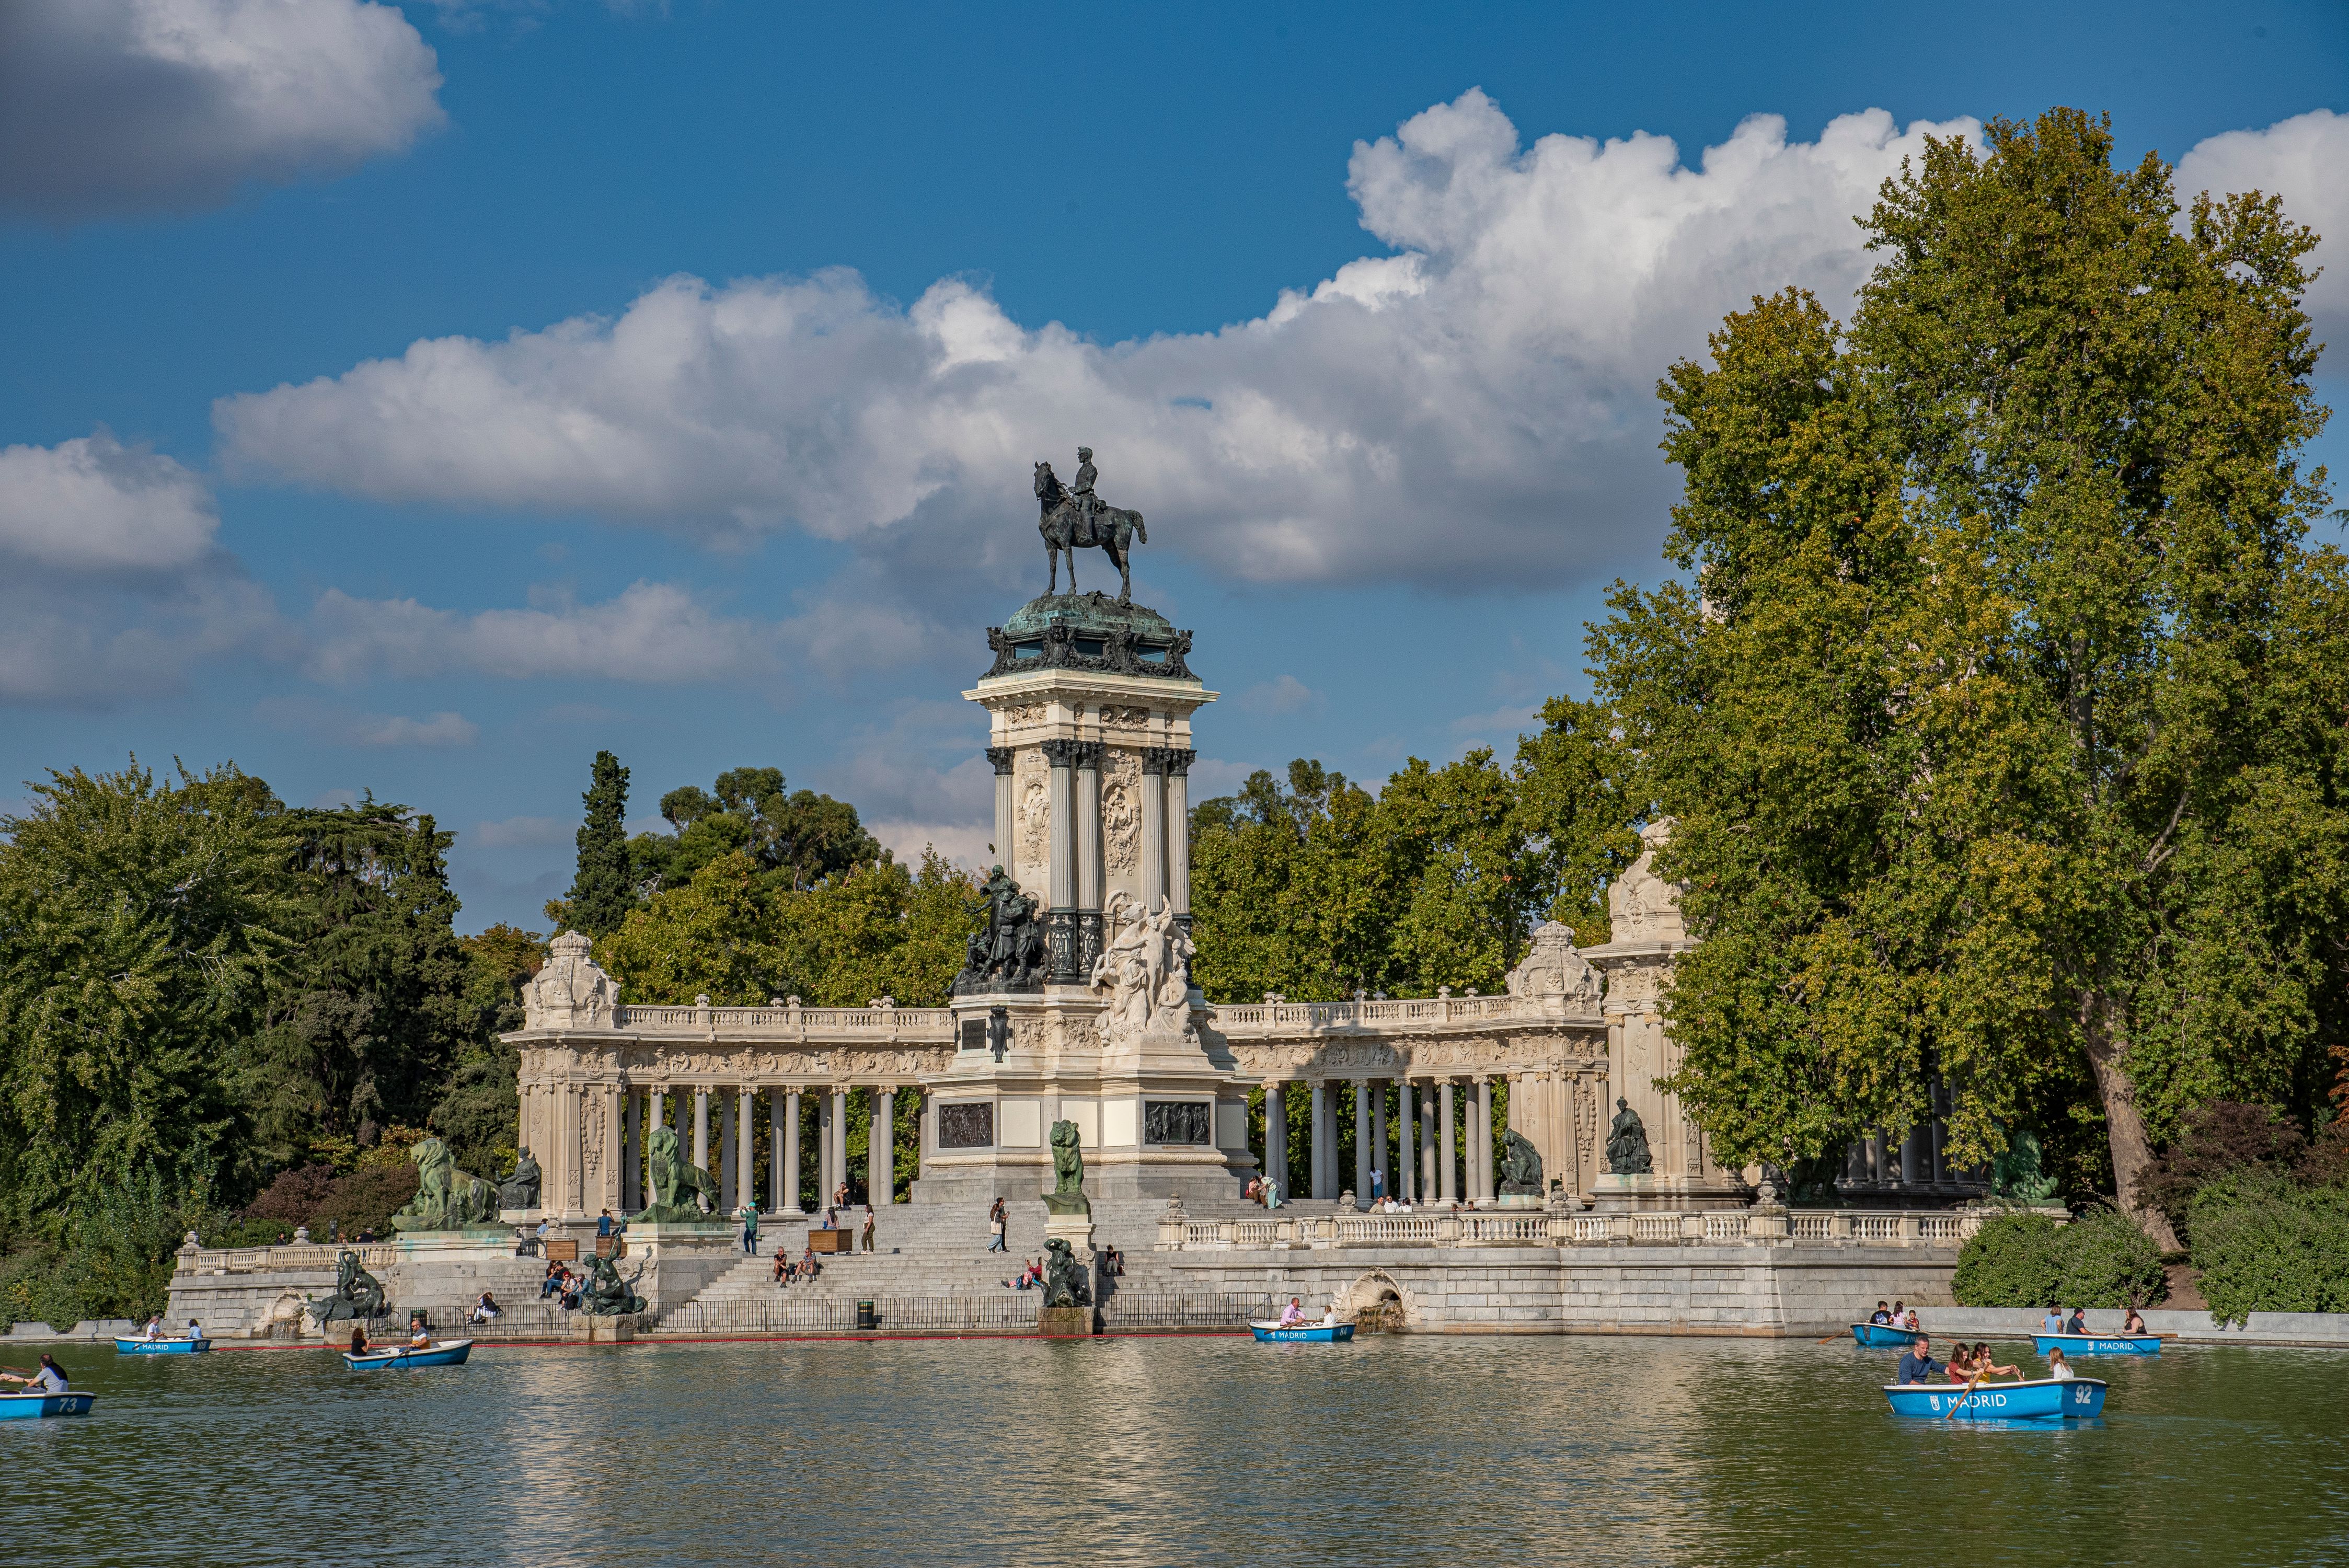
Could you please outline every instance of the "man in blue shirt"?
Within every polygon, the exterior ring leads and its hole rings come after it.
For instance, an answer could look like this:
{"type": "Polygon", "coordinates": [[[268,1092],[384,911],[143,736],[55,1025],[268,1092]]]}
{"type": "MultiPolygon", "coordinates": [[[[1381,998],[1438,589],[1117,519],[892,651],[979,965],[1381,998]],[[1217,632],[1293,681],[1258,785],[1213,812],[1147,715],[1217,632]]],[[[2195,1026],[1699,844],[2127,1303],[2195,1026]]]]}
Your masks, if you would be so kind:
{"type": "Polygon", "coordinates": [[[2064,1332],[2069,1335],[2085,1336],[2089,1335],[2090,1331],[2085,1322],[2084,1309],[2076,1306],[2073,1310],[2071,1317],[2064,1326],[2064,1332]]]}
{"type": "Polygon", "coordinates": [[[1901,1385],[1926,1383],[1936,1375],[1947,1370],[1945,1364],[1933,1360],[1930,1355],[1930,1342],[1929,1336],[1920,1334],[1899,1361],[1897,1380],[1901,1385]]]}

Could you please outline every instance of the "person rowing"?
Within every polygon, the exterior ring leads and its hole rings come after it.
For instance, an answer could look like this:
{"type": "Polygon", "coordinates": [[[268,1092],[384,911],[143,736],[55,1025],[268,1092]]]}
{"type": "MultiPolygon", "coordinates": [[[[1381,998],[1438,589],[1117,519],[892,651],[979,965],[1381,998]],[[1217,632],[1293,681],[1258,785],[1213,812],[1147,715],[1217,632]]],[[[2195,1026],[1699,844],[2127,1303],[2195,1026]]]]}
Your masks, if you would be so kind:
{"type": "Polygon", "coordinates": [[[1283,1311],[1278,1325],[1284,1328],[1300,1326],[1306,1321],[1299,1298],[1294,1297],[1283,1311]]]}
{"type": "Polygon", "coordinates": [[[1934,1375],[1950,1370],[1947,1364],[1936,1361],[1930,1357],[1930,1337],[1920,1333],[1899,1361],[1896,1381],[1902,1385],[1927,1383],[1934,1375]]]}
{"type": "Polygon", "coordinates": [[[152,1315],[144,1326],[143,1338],[150,1342],[159,1341],[163,1337],[162,1316],[159,1313],[152,1315]]]}
{"type": "Polygon", "coordinates": [[[2019,1366],[2004,1366],[1994,1363],[1986,1342],[1976,1342],[1969,1357],[1969,1367],[1976,1379],[1992,1377],[2021,1378],[2023,1375],[2019,1366]]]}
{"type": "Polygon", "coordinates": [[[23,1385],[28,1393],[36,1392],[47,1395],[60,1395],[68,1392],[68,1380],[51,1355],[45,1353],[40,1356],[38,1367],[28,1375],[0,1368],[0,1380],[23,1385]]]}

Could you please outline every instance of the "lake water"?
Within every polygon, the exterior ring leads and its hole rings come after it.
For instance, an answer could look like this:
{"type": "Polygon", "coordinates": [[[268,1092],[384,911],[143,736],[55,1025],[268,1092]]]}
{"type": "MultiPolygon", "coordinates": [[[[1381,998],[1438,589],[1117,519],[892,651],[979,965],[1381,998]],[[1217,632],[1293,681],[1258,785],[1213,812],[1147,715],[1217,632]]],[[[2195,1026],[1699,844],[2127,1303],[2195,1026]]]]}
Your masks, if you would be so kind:
{"type": "Polygon", "coordinates": [[[90,1419],[0,1423],[0,1558],[27,1563],[2337,1563],[2349,1558],[2349,1352],[2175,1346],[2160,1360],[2097,1360],[2114,1389],[2102,1424],[2044,1431],[1895,1420],[1878,1393],[1895,1357],[1839,1344],[1610,1337],[1446,1338],[1397,1336],[1339,1347],[1259,1346],[1247,1340],[822,1342],[481,1350],[464,1369],[352,1375],[326,1350],[223,1351],[202,1357],[128,1357],[77,1346],[59,1357],[100,1403],[90,1419]]]}

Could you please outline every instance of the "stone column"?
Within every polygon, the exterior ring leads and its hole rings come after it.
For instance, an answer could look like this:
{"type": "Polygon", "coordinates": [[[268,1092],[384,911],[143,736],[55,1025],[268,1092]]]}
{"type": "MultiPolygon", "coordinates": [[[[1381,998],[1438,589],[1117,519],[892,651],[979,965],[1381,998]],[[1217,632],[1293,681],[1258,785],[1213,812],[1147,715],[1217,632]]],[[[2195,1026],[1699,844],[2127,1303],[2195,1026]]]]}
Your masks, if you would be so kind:
{"type": "Polygon", "coordinates": [[[1408,1078],[1396,1080],[1397,1119],[1397,1156],[1393,1178],[1395,1197],[1405,1202],[1417,1202],[1416,1168],[1413,1149],[1416,1093],[1408,1078]]]}
{"type": "Polygon", "coordinates": [[[1102,913],[1105,895],[1104,852],[1101,804],[1102,777],[1107,748],[1103,741],[1094,740],[1077,743],[1074,760],[1076,859],[1077,872],[1074,970],[1080,981],[1089,978],[1105,940],[1102,913]]]}
{"type": "Polygon", "coordinates": [[[994,822],[993,856],[995,862],[1009,867],[1014,863],[1015,809],[1013,768],[1017,753],[1014,748],[991,746],[986,748],[986,756],[994,768],[994,822]]]}
{"type": "Polygon", "coordinates": [[[755,1170],[756,1140],[754,1116],[754,1092],[749,1086],[740,1086],[735,1090],[737,1130],[736,1141],[739,1164],[738,1181],[734,1191],[737,1208],[748,1207],[756,1198],[755,1170]]]}
{"type": "Polygon", "coordinates": [[[1913,1125],[1902,1138],[1899,1151],[1899,1179],[1903,1186],[1919,1183],[1923,1143],[1923,1127],[1913,1125]]]}
{"type": "Polygon", "coordinates": [[[800,1203],[802,1185],[801,1134],[802,1096],[800,1088],[794,1085],[784,1095],[784,1141],[783,1166],[786,1184],[783,1190],[783,1198],[778,1206],[779,1212],[792,1214],[802,1213],[800,1203]]]}
{"type": "Polygon", "coordinates": [[[783,1098],[780,1090],[771,1088],[767,1091],[769,1114],[770,1176],[767,1207],[770,1212],[780,1213],[784,1208],[783,1197],[786,1180],[785,1145],[783,1098]]]}
{"type": "Polygon", "coordinates": [[[739,1201],[735,1196],[738,1190],[738,1118],[730,1113],[733,1107],[726,1102],[729,1092],[721,1090],[718,1112],[719,1133],[719,1165],[712,1173],[717,1179],[717,1198],[713,1206],[720,1211],[735,1206],[739,1201]]]}
{"type": "Polygon", "coordinates": [[[1276,1182],[1284,1200],[1291,1196],[1285,1156],[1286,1113],[1285,1083],[1268,1078],[1264,1087],[1265,1174],[1276,1182]]]}
{"type": "Polygon", "coordinates": [[[832,1089],[832,1184],[824,1188],[824,1202],[832,1202],[832,1195],[848,1182],[848,1085],[833,1085],[832,1089]]]}
{"type": "Polygon", "coordinates": [[[602,1114],[603,1141],[600,1162],[600,1190],[595,1205],[599,1211],[608,1207],[626,1213],[624,1191],[626,1174],[625,1157],[626,1143],[622,1102],[624,1096],[632,1099],[632,1095],[616,1085],[599,1085],[596,1091],[602,1114]]]}
{"type": "Polygon", "coordinates": [[[1167,894],[1171,909],[1187,930],[1190,913],[1190,872],[1187,787],[1187,769],[1195,757],[1195,751],[1188,748],[1167,748],[1165,755],[1165,831],[1167,894]]]}
{"type": "Polygon", "coordinates": [[[1389,1165],[1386,1130],[1388,1090],[1388,1080],[1372,1080],[1371,1087],[1372,1153],[1371,1162],[1371,1170],[1380,1176],[1385,1195],[1393,1196],[1396,1185],[1394,1173],[1389,1165]]]}
{"type": "Polygon", "coordinates": [[[1164,781],[1167,756],[1166,748],[1146,748],[1142,750],[1141,779],[1143,831],[1142,866],[1143,901],[1145,912],[1155,913],[1167,897],[1166,865],[1167,830],[1164,781]]]}
{"type": "Polygon", "coordinates": [[[709,1093],[707,1088],[697,1088],[694,1092],[694,1122],[692,1137],[692,1164],[705,1171],[709,1171],[709,1093]]]}
{"type": "Polygon", "coordinates": [[[1310,1119],[1312,1143],[1310,1152],[1311,1181],[1311,1197],[1318,1201],[1331,1195],[1326,1191],[1329,1150],[1325,1117],[1327,1095],[1325,1083],[1316,1079],[1311,1085],[1311,1103],[1310,1119]]]}
{"type": "Polygon", "coordinates": [[[1355,1177],[1353,1188],[1357,1209],[1368,1206],[1372,1150],[1371,1141],[1370,1082],[1366,1079],[1355,1079],[1352,1084],[1354,1117],[1356,1127],[1355,1177]]]}
{"type": "Polygon", "coordinates": [[[1440,1129],[1439,1182],[1438,1202],[1447,1205],[1458,1202],[1455,1148],[1455,1119],[1453,1085],[1449,1078],[1437,1080],[1440,1129]]]}
{"type": "Polygon", "coordinates": [[[624,1140],[621,1159],[621,1205],[624,1213],[644,1207],[640,1193],[643,1162],[642,1092],[633,1085],[624,1090],[626,1099],[624,1140]]]}
{"type": "Polygon", "coordinates": [[[1050,841],[1050,907],[1055,911],[1071,910],[1077,906],[1077,847],[1071,771],[1078,743],[1071,740],[1047,740],[1040,746],[1048,763],[1050,841]]]}
{"type": "Polygon", "coordinates": [[[1474,1132],[1475,1140],[1473,1166],[1476,1200],[1489,1204],[1495,1195],[1495,1181],[1493,1159],[1493,1103],[1491,1079],[1481,1075],[1476,1081],[1476,1113],[1474,1132]]]}
{"type": "Polygon", "coordinates": [[[873,1129],[868,1146],[868,1193],[876,1211],[894,1203],[894,1115],[895,1086],[885,1086],[868,1091],[874,1106],[873,1129]]]}
{"type": "Polygon", "coordinates": [[[1438,1136],[1435,1103],[1436,1087],[1432,1081],[1417,1090],[1420,1143],[1419,1202],[1434,1203],[1438,1191],[1438,1136]]]}

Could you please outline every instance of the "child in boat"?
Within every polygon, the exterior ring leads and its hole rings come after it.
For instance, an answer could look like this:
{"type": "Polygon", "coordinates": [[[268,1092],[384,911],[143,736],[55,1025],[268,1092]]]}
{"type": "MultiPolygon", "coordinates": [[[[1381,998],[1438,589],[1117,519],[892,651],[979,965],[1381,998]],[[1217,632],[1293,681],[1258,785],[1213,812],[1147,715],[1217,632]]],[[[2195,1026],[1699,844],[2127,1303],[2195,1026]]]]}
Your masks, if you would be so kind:
{"type": "Polygon", "coordinates": [[[2075,1375],[2061,1349],[2051,1349],[2048,1353],[2048,1376],[2052,1380],[2072,1380],[2075,1375]]]}
{"type": "Polygon", "coordinates": [[[2022,1378],[2020,1367],[1997,1365],[1992,1358],[1987,1342],[1977,1342],[1973,1346],[1971,1364],[1974,1376],[1981,1377],[1995,1377],[2022,1378]]]}

